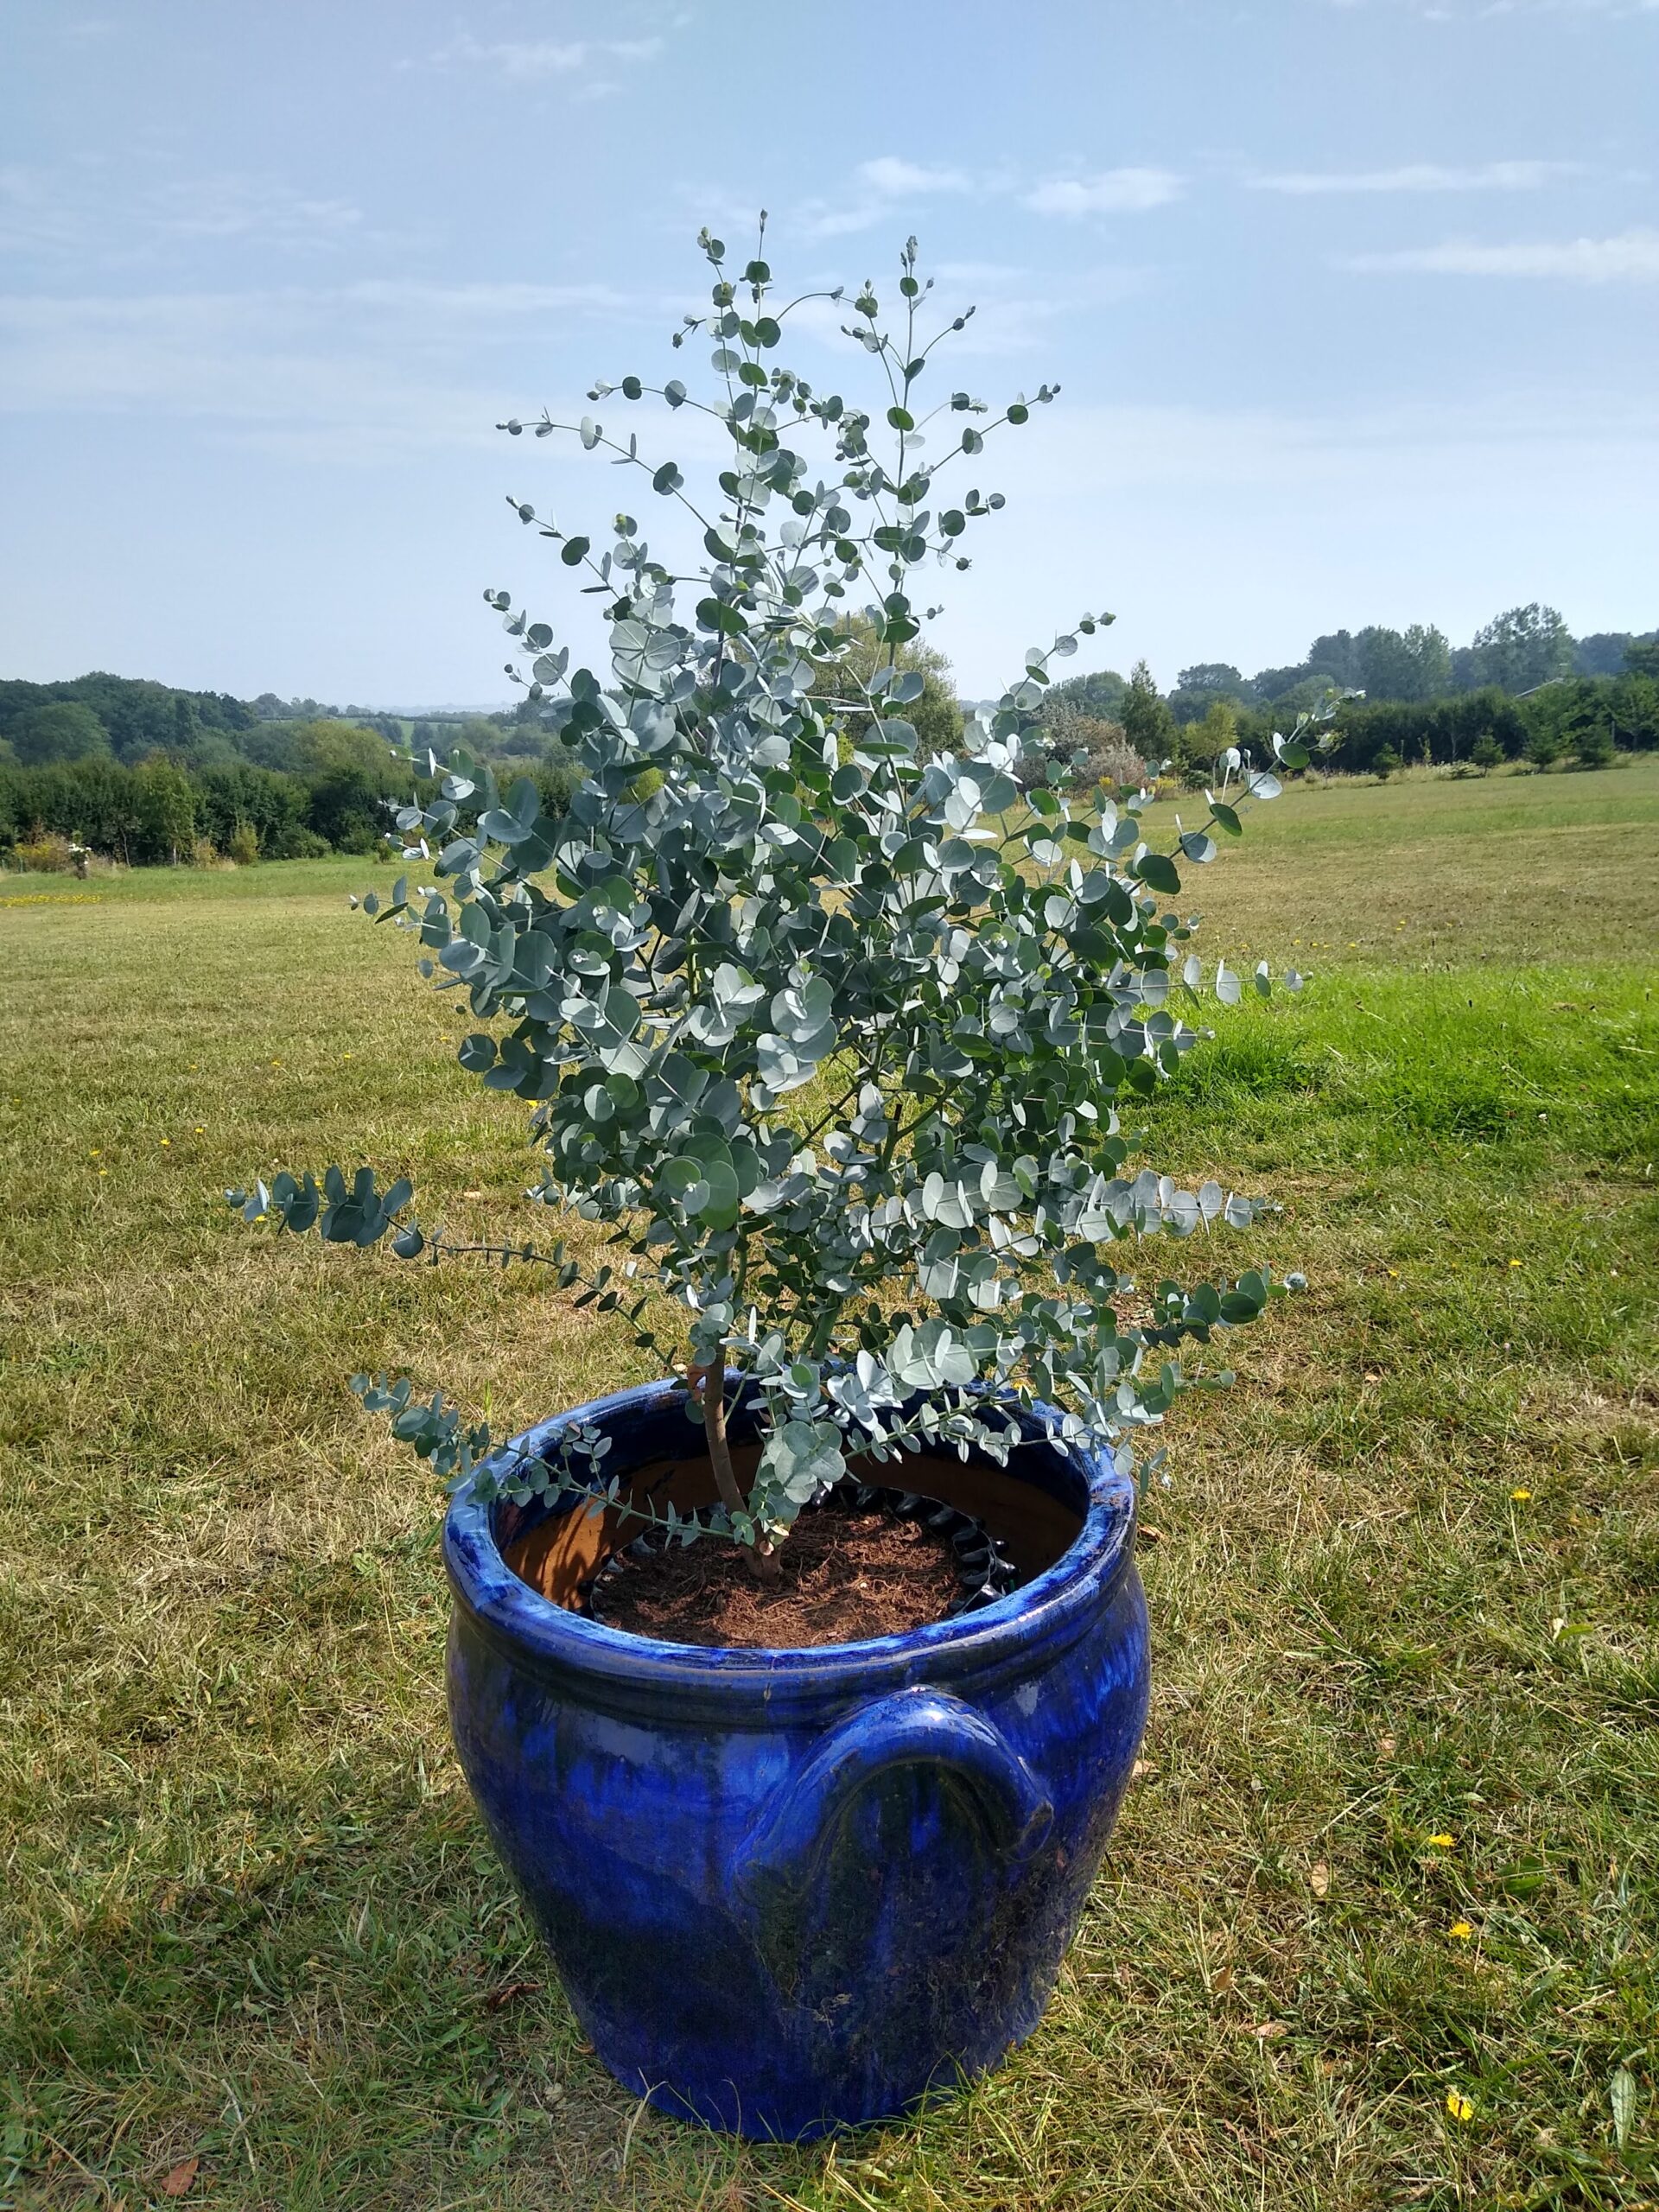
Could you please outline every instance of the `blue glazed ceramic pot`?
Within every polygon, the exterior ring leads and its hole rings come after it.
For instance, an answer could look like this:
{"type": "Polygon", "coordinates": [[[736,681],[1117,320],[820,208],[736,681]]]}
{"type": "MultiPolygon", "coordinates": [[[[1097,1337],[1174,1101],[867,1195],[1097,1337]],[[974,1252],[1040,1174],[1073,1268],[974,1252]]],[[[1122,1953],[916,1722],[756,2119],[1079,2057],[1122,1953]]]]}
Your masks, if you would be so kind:
{"type": "MultiPolygon", "coordinates": [[[[638,1531],[588,1511],[454,1498],[445,1529],[445,1557],[455,1598],[448,1659],[450,1714],[461,1764],[497,1847],[548,1942],[573,2009],[601,2060],[625,2085],[670,2113],[749,2135],[793,2139],[891,2115],[995,2063],[1039,2023],[1105,1846],[1143,1729],[1148,1681],[1146,1607],[1133,1556],[1134,1488],[1103,1459],[1051,1444],[1033,1421],[1007,1467],[950,1457],[870,1471],[981,1518],[1031,1580],[978,1612],[899,1636],[812,1649],[750,1649],[671,1644],[609,1629],[567,1608],[607,1552],[638,1531]]],[[[591,1421],[615,1440],[606,1468],[685,1509],[715,1497],[709,1465],[674,1385],[622,1391],[528,1431],[507,1452],[547,1451],[567,1423],[591,1421]]],[[[753,1427],[740,1400],[728,1424],[741,1478],[753,1427]]]]}

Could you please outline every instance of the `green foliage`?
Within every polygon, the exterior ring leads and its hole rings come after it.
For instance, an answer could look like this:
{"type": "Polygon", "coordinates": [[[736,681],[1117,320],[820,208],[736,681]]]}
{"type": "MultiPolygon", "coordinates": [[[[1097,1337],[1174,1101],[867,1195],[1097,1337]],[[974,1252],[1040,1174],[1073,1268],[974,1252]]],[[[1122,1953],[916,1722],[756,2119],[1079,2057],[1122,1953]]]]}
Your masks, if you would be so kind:
{"type": "Polygon", "coordinates": [[[1046,723],[1058,715],[1069,714],[1109,724],[1121,722],[1123,699],[1127,688],[1126,678],[1110,669],[1089,671],[1051,684],[1039,714],[1046,723]]]}
{"type": "Polygon", "coordinates": [[[1414,624],[1402,632],[1372,625],[1360,632],[1356,641],[1356,683],[1369,696],[1410,702],[1429,700],[1445,693],[1451,686],[1451,652],[1446,636],[1435,626],[1414,624]]]}
{"type": "Polygon", "coordinates": [[[16,760],[25,766],[50,766],[109,753],[108,733],[92,708],[76,701],[55,701],[27,709],[10,727],[10,741],[16,760]]]}
{"type": "Polygon", "coordinates": [[[196,837],[194,795],[188,776],[175,763],[161,756],[142,762],[132,774],[133,823],[137,837],[148,853],[174,865],[192,856],[196,837]]]}
{"type": "MultiPolygon", "coordinates": [[[[847,616],[842,626],[849,640],[847,654],[830,668],[814,672],[814,690],[835,696],[845,674],[861,689],[868,685],[890,658],[901,675],[919,675],[922,689],[909,702],[907,716],[922,746],[936,750],[955,747],[961,740],[963,717],[951,683],[950,664],[943,654],[920,639],[892,648],[881,642],[875,620],[867,615],[847,616]]],[[[851,746],[863,741],[873,728],[874,716],[860,709],[855,702],[842,709],[841,729],[851,746]]]]}
{"type": "Polygon", "coordinates": [[[1173,715],[1157,688],[1146,660],[1136,661],[1125,691],[1120,717],[1127,741],[1132,750],[1151,766],[1167,759],[1174,750],[1175,729],[1173,715]]]}
{"type": "MultiPolygon", "coordinates": [[[[673,501],[699,529],[706,561],[689,577],[652,558],[645,526],[623,513],[602,537],[569,533],[516,494],[514,513],[601,590],[611,634],[608,683],[504,592],[486,594],[528,667],[527,692],[582,772],[565,817],[549,815],[539,786],[457,753],[397,818],[406,857],[435,879],[363,906],[420,940],[423,973],[465,996],[474,1022],[459,1059],[486,1087],[531,1103],[543,1202],[610,1227],[617,1260],[585,1281],[580,1301],[623,1314],[668,1370],[741,1370],[761,1404],[763,1444],[752,1491],[703,1522],[749,1542],[778,1536],[856,1452],[886,1458],[925,1439],[1005,1452],[1016,1434],[1007,1402],[1055,1406],[1065,1433],[1133,1462],[1132,1440],[1197,1381],[1180,1355],[1252,1319],[1284,1287],[1254,1268],[1227,1282],[1164,1273],[1128,1305],[1136,1249],[1254,1222],[1257,1202],[1129,1166],[1116,1105],[1144,1100],[1184,1062],[1205,974],[1179,909],[1186,874],[1239,830],[1238,800],[1279,794],[1271,770],[1232,765],[1206,820],[1154,850],[1137,821],[1144,795],[1058,781],[1020,793],[1052,669],[1110,617],[1086,615],[1039,649],[996,704],[927,740],[917,722],[934,669],[918,663],[925,570],[968,565],[964,547],[1002,499],[963,484],[992,435],[1018,429],[1032,404],[939,391],[926,334],[913,240],[901,255],[899,310],[888,323],[868,289],[853,302],[852,339],[881,370],[891,404],[868,410],[778,364],[770,274],[758,260],[739,279],[707,234],[713,308],[676,336],[711,343],[713,397],[626,378],[620,396],[697,410],[730,448],[710,493],[594,419],[505,423],[511,436],[569,435],[639,474],[641,493],[673,501]],[[674,1341],[659,1340],[652,1297],[681,1309],[674,1341]]],[[[386,1234],[408,1194],[331,1171],[230,1195],[248,1216],[361,1243],[386,1234]]],[[[419,1440],[442,1472],[464,1478],[488,1438],[433,1404],[419,1440]]],[[[1173,728],[1143,663],[1123,702],[1130,740],[1173,728]]],[[[569,1455],[513,1471],[515,1496],[588,1481],[569,1455]]],[[[1307,762],[1302,730],[1274,751],[1287,769],[1307,762]]],[[[1211,983],[1224,1005],[1243,988],[1222,962],[1211,983]]],[[[432,1248],[411,1223],[395,1248],[406,1257],[432,1248]]],[[[396,1386],[362,1380],[367,1402],[391,1408],[396,1386]]]]}
{"type": "Polygon", "coordinates": [[[197,791],[196,817],[205,834],[232,858],[240,861],[247,857],[278,860],[301,857],[327,844],[308,822],[308,790],[299,779],[238,761],[195,770],[192,778],[197,791]]]}
{"type": "MultiPolygon", "coordinates": [[[[157,749],[195,753],[217,743],[234,750],[237,739],[257,722],[257,709],[226,695],[181,691],[159,683],[119,677],[99,671],[64,683],[38,684],[16,680],[0,681],[0,736],[15,740],[17,726],[39,708],[67,702],[81,705],[95,718],[118,758],[130,764],[157,749]]],[[[28,758],[19,747],[18,759],[28,758]]]]}
{"type": "Polygon", "coordinates": [[[1472,644],[1482,680],[1510,693],[1528,690],[1572,671],[1574,644],[1564,620],[1556,609],[1534,602],[1508,610],[1477,632],[1472,644]]]}
{"type": "MultiPolygon", "coordinates": [[[[1503,757],[1516,757],[1522,748],[1528,728],[1527,710],[1491,687],[1457,696],[1414,704],[1350,696],[1338,708],[1338,738],[1330,756],[1333,766],[1362,773],[1373,768],[1377,752],[1385,746],[1398,760],[1452,765],[1469,759],[1484,737],[1494,739],[1503,757]]],[[[1249,735],[1258,737],[1264,717],[1257,715],[1241,717],[1241,726],[1249,735]]]]}
{"type": "Polygon", "coordinates": [[[1596,724],[1585,728],[1577,741],[1574,756],[1578,767],[1589,770],[1602,769],[1612,766],[1616,750],[1611,734],[1604,725],[1596,724]]]}
{"type": "Polygon", "coordinates": [[[308,785],[308,821],[315,831],[337,849],[372,853],[383,845],[388,817],[388,801],[411,794],[414,779],[408,768],[394,762],[385,738],[362,727],[335,719],[322,719],[305,724],[293,735],[295,765],[308,785]]]}
{"type": "Polygon", "coordinates": [[[1371,766],[1379,781],[1386,781],[1390,775],[1398,772],[1402,764],[1400,756],[1390,745],[1384,744],[1372,755],[1371,766]]]}
{"type": "Polygon", "coordinates": [[[1178,731],[1174,758],[1183,780],[1193,788],[1202,788],[1224,772],[1223,766],[1230,753],[1236,755],[1240,737],[1240,718],[1237,708],[1230,699],[1213,697],[1200,721],[1190,723],[1178,731]]]}
{"type": "Polygon", "coordinates": [[[1504,757],[1503,750],[1494,735],[1488,730],[1483,733],[1476,741],[1470,751],[1469,759],[1475,766],[1484,771],[1489,771],[1501,763],[1504,757]]]}
{"type": "Polygon", "coordinates": [[[1249,702],[1252,695],[1251,684],[1230,664],[1203,663],[1179,671],[1176,689],[1168,696],[1169,709],[1179,725],[1200,721],[1213,705],[1230,702],[1236,705],[1249,702]]]}

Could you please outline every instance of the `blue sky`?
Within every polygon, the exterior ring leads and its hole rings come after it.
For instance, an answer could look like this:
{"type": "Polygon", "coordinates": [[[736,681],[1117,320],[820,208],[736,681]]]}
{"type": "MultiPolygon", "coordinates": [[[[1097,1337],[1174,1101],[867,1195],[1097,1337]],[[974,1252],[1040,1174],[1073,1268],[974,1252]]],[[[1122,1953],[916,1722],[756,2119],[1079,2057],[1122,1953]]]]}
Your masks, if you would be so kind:
{"type": "MultiPolygon", "coordinates": [[[[1117,612],[1103,658],[1121,667],[1143,653],[1166,683],[1192,659],[1284,664],[1331,627],[1436,620],[1459,642],[1500,607],[1543,597],[1580,632],[1659,623],[1659,0],[842,0],[835,8],[490,3],[0,0],[0,674],[51,679],[99,667],[195,686],[391,704],[503,700],[501,641],[480,592],[508,587],[569,633],[566,573],[506,512],[505,492],[602,523],[621,494],[599,465],[494,433],[502,415],[575,406],[593,378],[694,372],[667,333],[707,296],[694,234],[705,219],[736,245],[764,204],[773,266],[791,283],[886,281],[912,230],[944,304],[979,308],[944,378],[994,399],[1058,379],[1062,397],[986,459],[982,487],[1008,497],[932,631],[972,696],[1001,688],[1027,645],[1089,606],[1117,612]]],[[[821,385],[861,359],[823,327],[804,334],[797,365],[821,385]]],[[[660,450],[696,467],[682,418],[661,429],[660,450]]]]}

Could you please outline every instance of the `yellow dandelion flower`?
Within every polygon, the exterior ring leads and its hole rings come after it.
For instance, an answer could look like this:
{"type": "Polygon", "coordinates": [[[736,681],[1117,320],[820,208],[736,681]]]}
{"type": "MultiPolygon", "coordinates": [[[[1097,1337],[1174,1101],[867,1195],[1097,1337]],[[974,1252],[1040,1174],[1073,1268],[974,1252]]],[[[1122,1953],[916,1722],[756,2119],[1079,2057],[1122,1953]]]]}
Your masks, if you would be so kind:
{"type": "Polygon", "coordinates": [[[170,1140],[165,1137],[160,1139],[160,1145],[165,1148],[170,1147],[170,1140]]]}
{"type": "Polygon", "coordinates": [[[1529,1489],[1523,1487],[1516,1487],[1510,1493],[1511,1500],[1516,1502],[1529,1502],[1533,1495],[1529,1489]]]}
{"type": "Polygon", "coordinates": [[[1519,1258],[1511,1258],[1507,1264],[1511,1268],[1520,1268],[1522,1263],[1519,1258]]]}
{"type": "Polygon", "coordinates": [[[203,1125],[195,1125],[194,1131],[194,1134],[205,1134],[205,1128],[203,1125]]]}
{"type": "Polygon", "coordinates": [[[1445,2107],[1453,2119],[1460,2122],[1466,2122],[1473,2119],[1474,2108],[1471,2101],[1455,2088],[1447,2090],[1445,2107]]]}
{"type": "Polygon", "coordinates": [[[1465,1920],[1460,1920],[1452,1924],[1448,1931],[1449,1936],[1455,1940],[1465,1942],[1471,1940],[1474,1932],[1471,1924],[1465,1920]]]}
{"type": "Polygon", "coordinates": [[[99,1177],[107,1177],[109,1173],[108,1168],[101,1168],[98,1171],[99,1177]]]}
{"type": "Polygon", "coordinates": [[[1431,1847],[1446,1849],[1455,1848],[1455,1839],[1452,1834],[1446,1833],[1434,1833],[1427,1837],[1427,1843],[1431,1847]]]}

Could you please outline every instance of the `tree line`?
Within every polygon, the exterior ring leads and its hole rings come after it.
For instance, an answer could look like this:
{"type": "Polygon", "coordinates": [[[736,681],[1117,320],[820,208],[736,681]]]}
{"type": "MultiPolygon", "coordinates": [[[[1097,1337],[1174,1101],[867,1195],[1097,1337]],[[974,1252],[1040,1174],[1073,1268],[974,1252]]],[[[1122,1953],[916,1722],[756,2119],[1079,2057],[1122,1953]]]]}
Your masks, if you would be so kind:
{"type": "MultiPolygon", "coordinates": [[[[273,768],[240,759],[191,761],[156,750],[128,765],[105,749],[37,765],[0,764],[0,849],[25,854],[61,840],[129,866],[166,865],[223,857],[239,862],[320,856],[334,851],[384,854],[388,800],[410,799],[433,786],[392,755],[384,733],[332,718],[300,725],[292,736],[289,767],[273,768]]],[[[518,766],[541,786],[546,811],[563,812],[575,780],[570,771],[544,759],[525,759],[518,766]]]]}
{"type": "MultiPolygon", "coordinates": [[[[505,773],[531,772],[553,810],[563,810],[573,780],[563,748],[528,702],[499,714],[409,718],[266,693],[251,701],[97,672],[52,685],[0,680],[0,854],[55,837],[136,866],[219,855],[241,860],[382,850],[386,801],[416,791],[415,771],[391,758],[392,745],[446,755],[459,743],[505,773]]],[[[1204,781],[1230,745],[1266,746],[1273,730],[1334,689],[1359,694],[1338,709],[1332,767],[1385,774],[1408,762],[1485,766],[1506,759],[1596,764],[1618,750],[1659,747],[1659,633],[1600,632],[1575,639],[1558,611],[1535,602],[1504,611],[1457,648],[1433,625],[1341,630],[1315,639],[1304,661],[1246,677],[1229,663],[1193,663],[1162,693],[1142,661],[1128,675],[1099,670],[1053,686],[1044,716],[1054,760],[1084,757],[1116,780],[1138,773],[1138,763],[1169,761],[1191,780],[1204,781]]],[[[925,743],[948,747],[961,724],[944,659],[919,643],[906,650],[925,687],[913,715],[925,743]]]]}
{"type": "Polygon", "coordinates": [[[1244,677],[1230,664],[1203,663],[1184,669],[1169,693],[1160,692],[1144,661],[1127,677],[1101,670],[1054,686],[1045,713],[1055,755],[1107,757],[1115,747],[1143,762],[1169,761],[1190,780],[1203,781],[1230,745],[1265,747],[1274,731],[1335,690],[1347,693],[1337,713],[1328,765],[1338,771],[1387,773],[1411,763],[1484,767],[1522,758],[1541,768],[1564,758],[1600,766],[1618,751],[1659,747],[1659,633],[1605,632],[1575,640],[1557,611],[1535,604],[1507,611],[1479,631],[1470,646],[1452,649],[1436,628],[1343,630],[1316,639],[1305,662],[1244,677]]]}
{"type": "Polygon", "coordinates": [[[251,702],[99,672],[54,685],[0,681],[0,853],[67,842],[130,865],[168,864],[217,855],[244,861],[384,850],[386,800],[408,797],[418,787],[413,771],[392,758],[393,745],[445,756],[459,743],[510,773],[531,772],[543,786],[550,808],[563,808],[572,781],[560,747],[530,717],[512,713],[414,720],[264,695],[251,702]]]}

